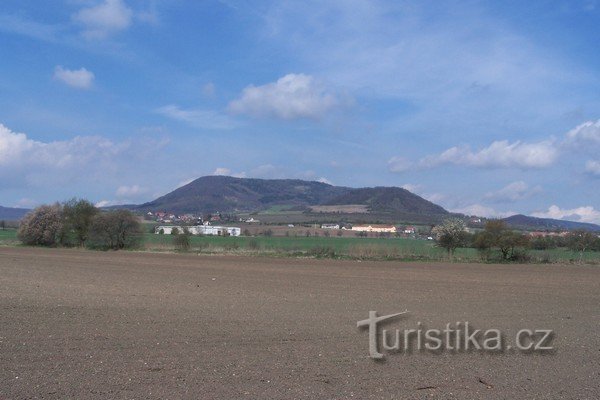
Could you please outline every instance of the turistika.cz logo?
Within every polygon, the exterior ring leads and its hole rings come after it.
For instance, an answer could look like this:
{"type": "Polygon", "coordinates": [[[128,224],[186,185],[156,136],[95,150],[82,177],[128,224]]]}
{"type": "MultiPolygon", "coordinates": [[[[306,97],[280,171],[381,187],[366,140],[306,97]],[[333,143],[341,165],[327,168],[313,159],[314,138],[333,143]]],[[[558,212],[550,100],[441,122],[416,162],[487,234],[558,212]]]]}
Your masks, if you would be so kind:
{"type": "Polygon", "coordinates": [[[552,344],[555,335],[553,330],[543,329],[521,329],[515,334],[513,342],[509,343],[500,329],[474,329],[468,321],[462,322],[447,323],[443,329],[428,329],[420,321],[414,329],[383,329],[383,326],[388,324],[394,319],[409,314],[407,310],[403,312],[382,316],[378,316],[376,311],[369,311],[369,318],[357,322],[357,327],[368,329],[369,356],[374,359],[384,359],[385,353],[410,353],[423,351],[434,352],[448,351],[453,352],[479,351],[484,352],[501,352],[509,350],[516,350],[522,352],[551,352],[555,350],[552,344]]]}

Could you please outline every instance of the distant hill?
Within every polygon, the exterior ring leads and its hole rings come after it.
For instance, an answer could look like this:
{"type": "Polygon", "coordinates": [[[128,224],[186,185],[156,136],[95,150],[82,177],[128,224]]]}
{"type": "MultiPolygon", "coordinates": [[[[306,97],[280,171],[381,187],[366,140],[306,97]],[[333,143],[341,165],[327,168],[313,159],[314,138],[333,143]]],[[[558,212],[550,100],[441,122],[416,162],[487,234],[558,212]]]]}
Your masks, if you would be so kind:
{"type": "Polygon", "coordinates": [[[313,204],[320,204],[349,190],[348,188],[338,187],[319,182],[290,179],[273,179],[275,180],[239,178],[224,176],[205,176],[197,179],[153,201],[140,205],[137,209],[148,210],[165,210],[177,213],[208,212],[220,211],[224,212],[241,211],[256,211],[263,210],[275,205],[306,206],[313,204]]]}
{"type": "Polygon", "coordinates": [[[13,208],[0,206],[0,220],[9,220],[13,221],[20,220],[26,214],[30,211],[29,209],[17,208],[13,208]]]}
{"type": "Polygon", "coordinates": [[[329,185],[325,183],[292,179],[254,179],[223,176],[205,176],[197,179],[155,200],[135,207],[141,211],[165,210],[176,213],[215,212],[213,211],[230,212],[259,211],[275,206],[283,205],[300,209],[311,206],[324,205],[364,205],[369,212],[388,213],[399,213],[421,215],[432,214],[439,215],[448,213],[446,210],[404,189],[392,187],[363,188],[359,189],[329,185]]]}
{"type": "Polygon", "coordinates": [[[328,201],[325,205],[366,205],[370,212],[374,212],[409,213],[414,214],[437,215],[449,214],[446,210],[440,206],[428,201],[417,195],[405,189],[397,187],[377,187],[373,188],[367,188],[353,189],[328,201]]]}
{"type": "Polygon", "coordinates": [[[538,230],[567,230],[582,229],[600,232],[600,226],[595,224],[578,222],[544,218],[531,217],[520,214],[504,218],[504,221],[510,226],[521,229],[538,230]]]}

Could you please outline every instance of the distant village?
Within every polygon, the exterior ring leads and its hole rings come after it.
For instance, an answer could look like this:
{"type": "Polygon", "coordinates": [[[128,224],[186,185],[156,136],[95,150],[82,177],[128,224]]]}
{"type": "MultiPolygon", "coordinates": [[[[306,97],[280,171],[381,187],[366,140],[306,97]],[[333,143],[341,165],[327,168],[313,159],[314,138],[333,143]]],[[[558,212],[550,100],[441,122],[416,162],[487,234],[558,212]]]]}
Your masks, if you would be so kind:
{"type": "MultiPolygon", "coordinates": [[[[193,235],[236,236],[252,234],[247,228],[243,230],[241,226],[230,226],[233,225],[258,226],[263,224],[260,219],[252,217],[242,218],[235,214],[217,212],[206,214],[196,214],[192,213],[176,214],[164,211],[148,211],[144,216],[146,220],[156,222],[155,234],[163,234],[182,233],[186,231],[193,235]]],[[[386,237],[390,236],[410,238],[420,238],[428,240],[435,240],[431,235],[431,226],[398,225],[386,224],[321,223],[323,224],[305,224],[301,225],[289,224],[283,224],[282,228],[291,229],[319,229],[323,231],[325,236],[329,236],[329,231],[338,231],[338,236],[347,235],[343,232],[357,236],[373,236],[386,237]]],[[[527,233],[531,238],[564,237],[569,233],[565,231],[532,231],[527,233]]],[[[470,217],[467,222],[469,227],[468,231],[472,233],[483,227],[485,221],[478,217],[470,217]]],[[[290,234],[288,229],[284,234],[290,234]]],[[[255,235],[259,233],[255,229],[255,235]]]]}

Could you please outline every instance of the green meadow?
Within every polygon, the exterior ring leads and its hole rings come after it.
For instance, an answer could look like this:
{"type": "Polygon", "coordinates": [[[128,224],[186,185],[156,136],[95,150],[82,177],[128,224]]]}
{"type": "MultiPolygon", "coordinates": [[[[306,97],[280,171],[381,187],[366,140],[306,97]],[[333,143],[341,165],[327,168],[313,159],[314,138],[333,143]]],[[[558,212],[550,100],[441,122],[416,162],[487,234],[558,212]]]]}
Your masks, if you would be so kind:
{"type": "MultiPolygon", "coordinates": [[[[359,259],[448,261],[448,255],[432,241],[398,238],[372,238],[311,236],[271,237],[267,236],[247,237],[190,236],[190,252],[213,254],[225,253],[236,254],[283,256],[298,256],[359,259]]],[[[581,255],[563,248],[546,250],[527,250],[532,262],[543,263],[573,263],[579,261],[581,255]]],[[[175,251],[173,236],[145,233],[143,239],[143,249],[150,251],[175,251]]],[[[470,248],[459,248],[453,257],[454,262],[481,262],[481,257],[477,250],[470,248]]],[[[0,230],[0,245],[11,246],[19,244],[15,229],[0,230]]],[[[587,263],[600,264],[600,252],[585,252],[580,260],[587,263]]]]}
{"type": "MultiPolygon", "coordinates": [[[[255,253],[267,255],[278,255],[329,257],[365,259],[420,260],[431,261],[448,261],[448,256],[444,249],[437,247],[433,241],[398,238],[365,238],[312,236],[308,237],[272,237],[266,236],[244,237],[190,236],[190,252],[213,253],[255,253]]],[[[551,263],[567,263],[579,261],[580,254],[561,248],[548,250],[527,250],[532,262],[551,263]]],[[[145,234],[145,248],[149,250],[174,250],[173,239],[172,235],[165,235],[145,234]]],[[[472,248],[458,248],[453,257],[453,261],[474,262],[481,262],[481,257],[478,251],[472,248]]],[[[600,252],[585,252],[582,261],[593,263],[600,263],[600,252]]]]}

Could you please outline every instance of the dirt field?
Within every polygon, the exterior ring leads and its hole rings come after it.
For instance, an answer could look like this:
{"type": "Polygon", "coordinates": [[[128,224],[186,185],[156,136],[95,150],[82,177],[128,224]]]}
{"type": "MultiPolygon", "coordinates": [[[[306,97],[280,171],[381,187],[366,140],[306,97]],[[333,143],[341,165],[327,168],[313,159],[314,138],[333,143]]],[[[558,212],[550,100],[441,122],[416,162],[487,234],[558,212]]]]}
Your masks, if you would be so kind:
{"type": "Polygon", "coordinates": [[[310,399],[487,398],[600,399],[600,268],[588,266],[453,265],[287,259],[271,259],[120,252],[114,253],[0,247],[0,399],[181,399],[310,399]],[[509,337],[521,328],[553,329],[555,351],[543,354],[462,352],[389,354],[383,363],[368,358],[368,332],[357,329],[357,321],[367,318],[369,309],[388,314],[409,309],[409,316],[392,325],[397,328],[414,328],[420,320],[429,327],[443,328],[450,321],[468,321],[477,328],[498,328],[509,337]]]}

